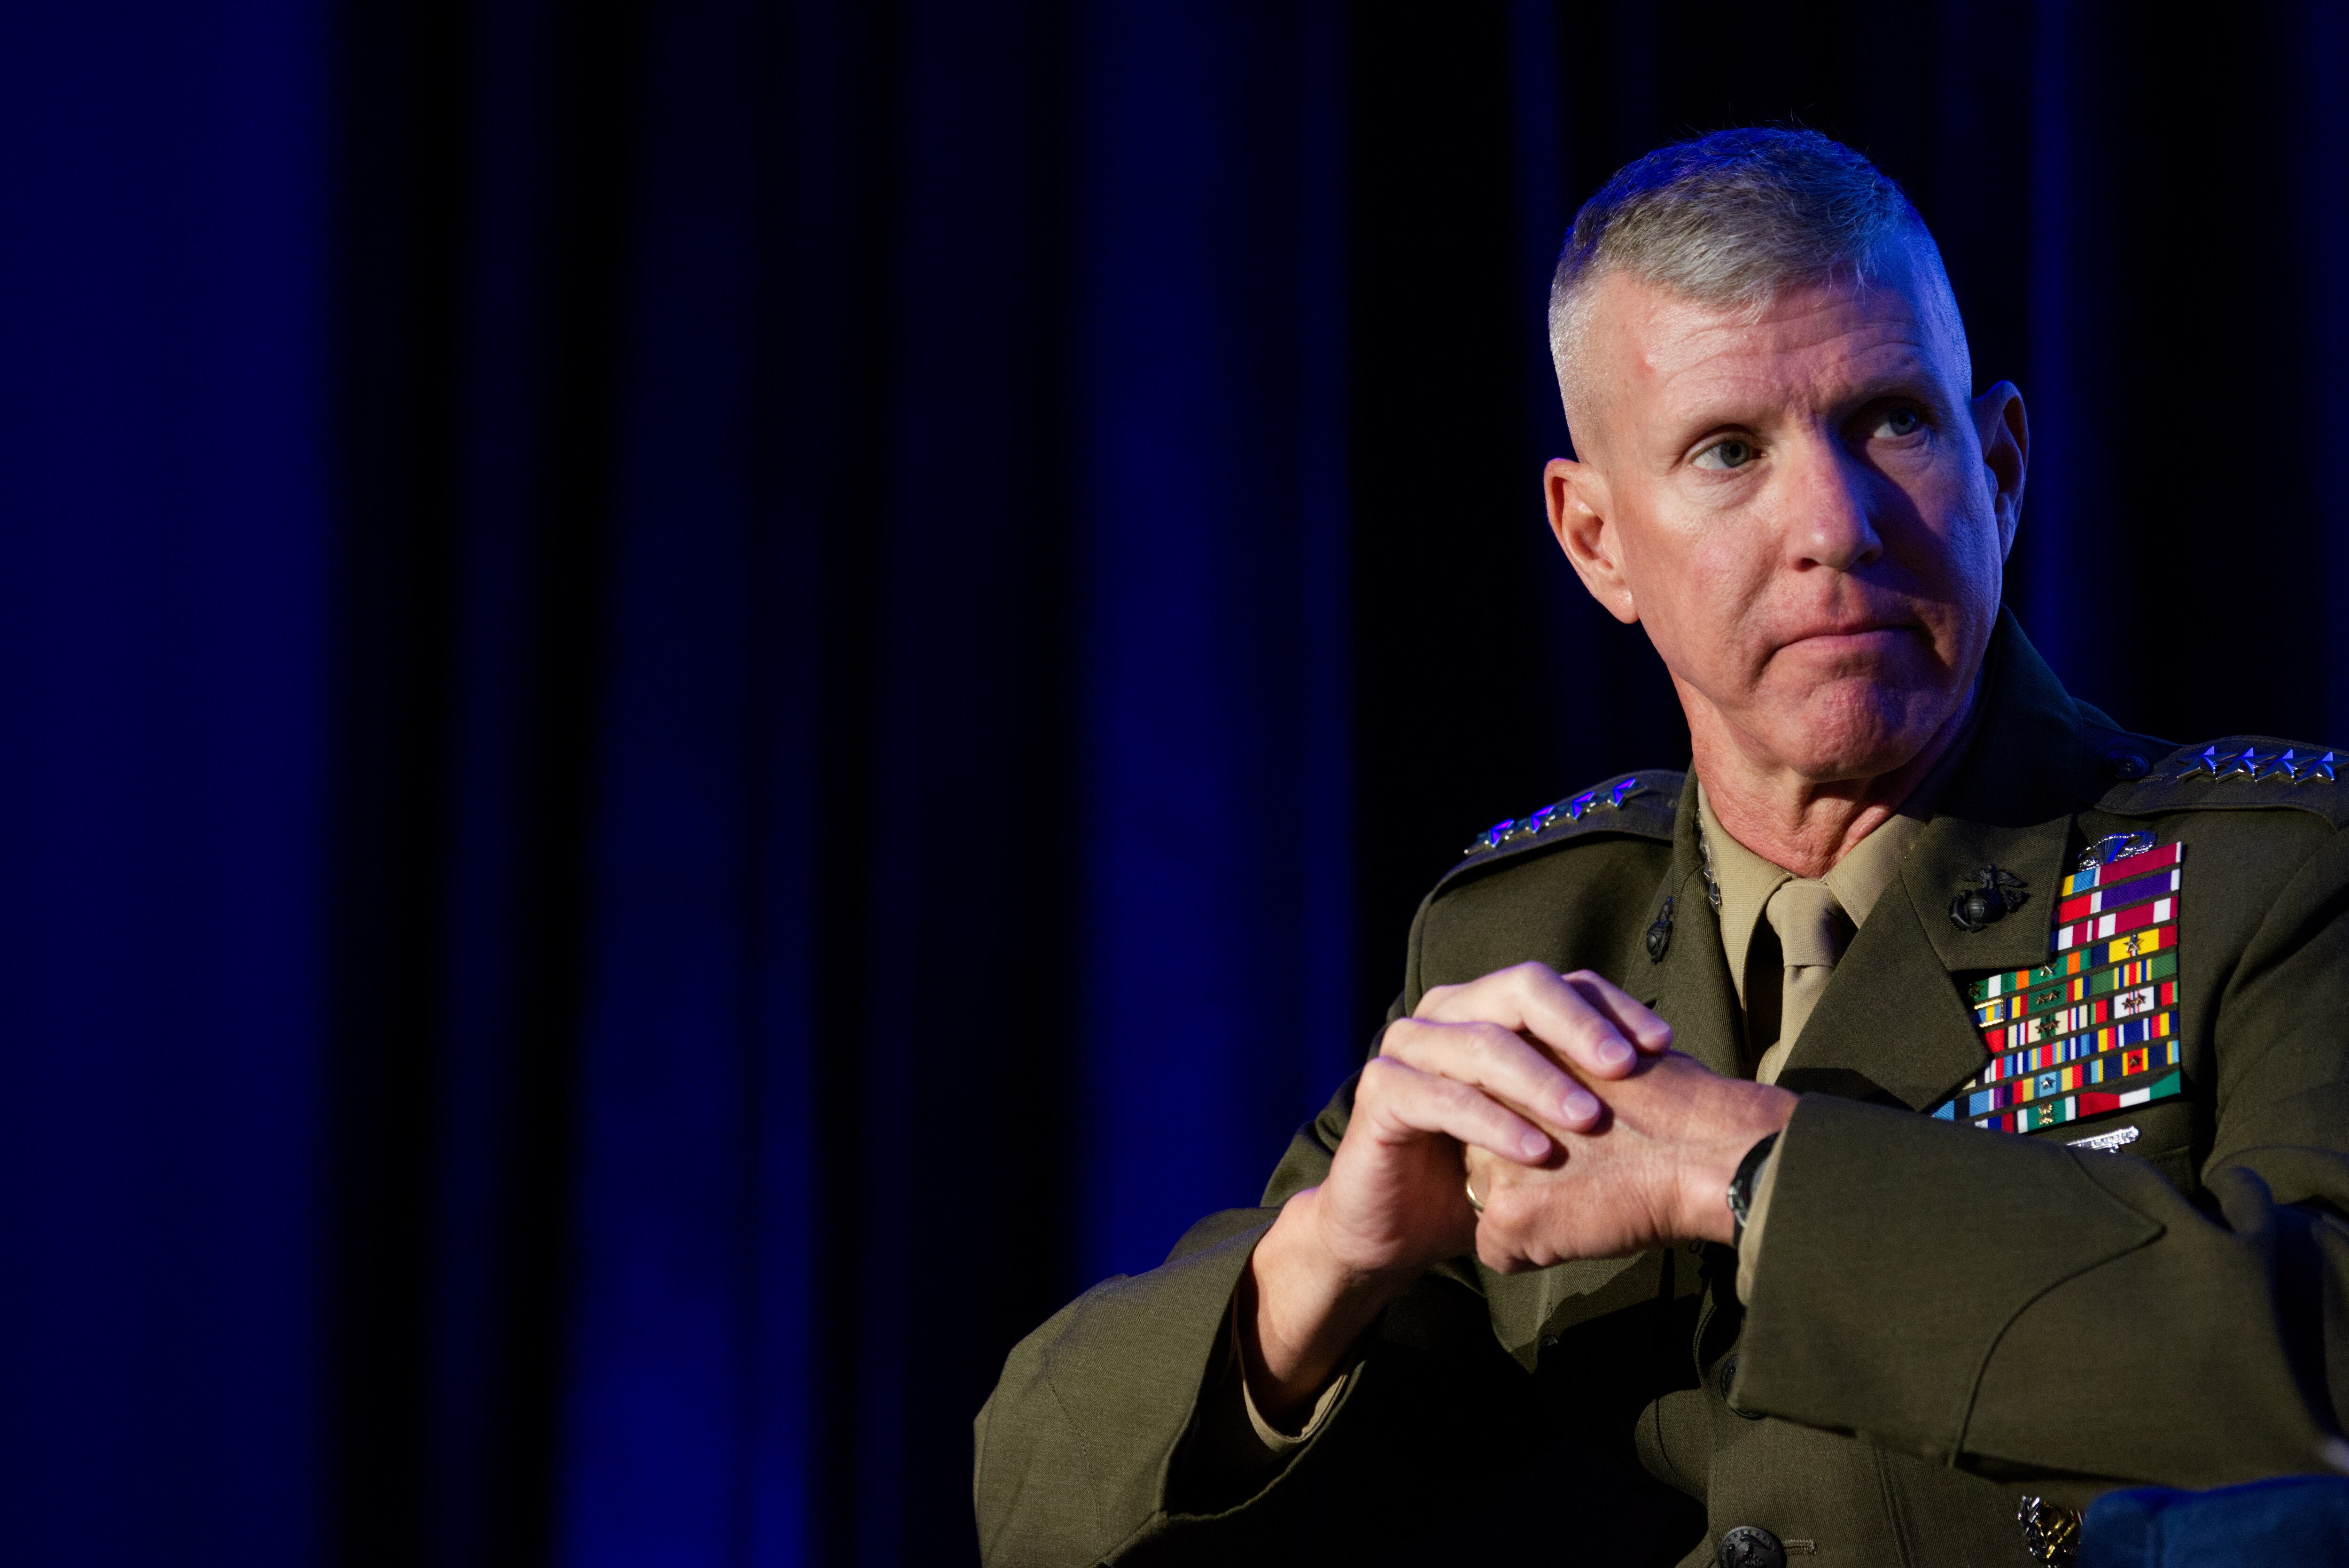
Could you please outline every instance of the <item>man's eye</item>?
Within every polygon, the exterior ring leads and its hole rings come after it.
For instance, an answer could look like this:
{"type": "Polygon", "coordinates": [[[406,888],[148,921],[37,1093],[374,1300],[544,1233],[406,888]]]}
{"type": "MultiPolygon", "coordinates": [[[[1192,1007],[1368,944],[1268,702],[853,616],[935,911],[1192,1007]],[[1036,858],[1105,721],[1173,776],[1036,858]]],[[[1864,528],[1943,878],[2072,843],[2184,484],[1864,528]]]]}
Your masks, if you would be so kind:
{"type": "Polygon", "coordinates": [[[1880,419],[1875,434],[1880,437],[1899,438],[1907,436],[1921,427],[1922,419],[1919,412],[1911,407],[1896,407],[1886,412],[1880,419]]]}
{"type": "Polygon", "coordinates": [[[1728,438],[1708,446],[1695,457],[1694,465],[1701,468],[1727,470],[1741,468],[1753,460],[1757,454],[1749,441],[1736,438],[1728,438]]]}

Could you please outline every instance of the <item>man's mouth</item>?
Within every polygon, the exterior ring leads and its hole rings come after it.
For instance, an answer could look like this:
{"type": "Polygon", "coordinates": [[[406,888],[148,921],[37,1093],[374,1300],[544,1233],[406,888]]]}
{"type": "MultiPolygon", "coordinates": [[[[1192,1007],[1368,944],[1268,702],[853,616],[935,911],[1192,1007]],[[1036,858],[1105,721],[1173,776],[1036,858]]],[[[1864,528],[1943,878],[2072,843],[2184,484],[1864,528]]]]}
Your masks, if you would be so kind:
{"type": "Polygon", "coordinates": [[[1782,649],[1801,648],[1807,652],[1829,654],[1846,652],[1857,654],[1887,650],[1915,636],[1917,628],[1907,623],[1865,621],[1829,625],[1806,631],[1782,644],[1782,649]]]}

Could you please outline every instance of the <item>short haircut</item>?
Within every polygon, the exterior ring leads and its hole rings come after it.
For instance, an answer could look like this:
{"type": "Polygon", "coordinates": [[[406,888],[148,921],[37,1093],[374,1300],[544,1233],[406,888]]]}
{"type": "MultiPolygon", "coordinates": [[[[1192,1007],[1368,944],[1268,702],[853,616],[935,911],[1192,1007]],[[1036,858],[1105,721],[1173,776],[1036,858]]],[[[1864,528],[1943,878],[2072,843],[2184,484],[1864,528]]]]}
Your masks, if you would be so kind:
{"type": "Polygon", "coordinates": [[[1863,284],[1872,279],[1878,256],[1889,243],[1916,242],[1942,300],[1920,302],[1928,309],[1944,304],[1961,351],[1964,333],[1937,248],[1923,221],[1899,186],[1857,151],[1814,130],[1740,127],[1659,148],[1621,169],[1578,210],[1554,273],[1548,313],[1550,346],[1562,392],[1574,403],[1569,366],[1585,330],[1584,307],[1597,281],[1613,271],[1715,308],[1752,307],[1757,314],[1785,288],[1834,281],[1840,273],[1863,284]]]}

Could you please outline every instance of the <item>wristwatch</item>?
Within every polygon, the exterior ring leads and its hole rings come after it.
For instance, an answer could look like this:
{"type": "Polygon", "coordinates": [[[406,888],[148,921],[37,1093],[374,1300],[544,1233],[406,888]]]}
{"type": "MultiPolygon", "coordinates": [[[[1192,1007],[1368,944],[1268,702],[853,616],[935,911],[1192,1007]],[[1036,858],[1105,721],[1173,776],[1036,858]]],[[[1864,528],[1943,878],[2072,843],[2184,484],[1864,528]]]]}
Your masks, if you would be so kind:
{"type": "Polygon", "coordinates": [[[1733,1247],[1741,1243],[1753,1199],[1754,1184],[1780,1135],[1775,1130],[1757,1141],[1742,1159],[1726,1191],[1725,1199],[1733,1219],[1733,1247]]]}

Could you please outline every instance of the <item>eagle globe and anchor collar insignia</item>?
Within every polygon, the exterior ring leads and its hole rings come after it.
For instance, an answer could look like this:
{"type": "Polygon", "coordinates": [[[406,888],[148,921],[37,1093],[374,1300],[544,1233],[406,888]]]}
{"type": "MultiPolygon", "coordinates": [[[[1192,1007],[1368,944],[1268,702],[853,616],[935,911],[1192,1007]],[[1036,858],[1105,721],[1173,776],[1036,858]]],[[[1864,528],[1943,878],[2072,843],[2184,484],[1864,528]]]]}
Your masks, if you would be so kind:
{"type": "MultiPolygon", "coordinates": [[[[2158,844],[2151,831],[2112,834],[2090,845],[2061,885],[2048,960],[2033,968],[1996,973],[1970,986],[1970,1000],[1989,1058],[1982,1069],[1930,1114],[1992,1130],[2026,1132],[2127,1109],[2182,1092],[2176,1005],[2183,843],[2158,844]]],[[[2126,1140],[2085,1140],[2113,1148],[2126,1140]]]]}
{"type": "Polygon", "coordinates": [[[2027,883],[2013,873],[1992,864],[1973,872],[1953,897],[1949,909],[1949,919],[1961,930],[1972,934],[2020,909],[2028,902],[2027,883]]]}

